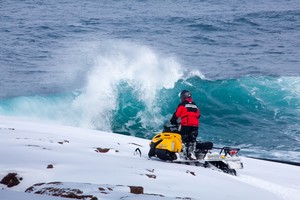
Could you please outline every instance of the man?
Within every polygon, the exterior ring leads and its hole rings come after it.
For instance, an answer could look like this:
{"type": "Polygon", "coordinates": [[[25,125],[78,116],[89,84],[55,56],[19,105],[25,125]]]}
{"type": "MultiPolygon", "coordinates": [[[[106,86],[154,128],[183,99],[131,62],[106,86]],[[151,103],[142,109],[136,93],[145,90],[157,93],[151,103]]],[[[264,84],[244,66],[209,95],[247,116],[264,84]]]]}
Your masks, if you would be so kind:
{"type": "Polygon", "coordinates": [[[170,121],[172,125],[173,124],[177,124],[177,119],[180,118],[180,124],[179,131],[181,135],[183,144],[183,154],[189,159],[196,159],[194,152],[196,144],[196,139],[198,135],[198,131],[200,114],[200,110],[197,105],[193,102],[192,98],[192,94],[187,90],[182,90],[179,94],[181,101],[172,117],[170,121]]]}

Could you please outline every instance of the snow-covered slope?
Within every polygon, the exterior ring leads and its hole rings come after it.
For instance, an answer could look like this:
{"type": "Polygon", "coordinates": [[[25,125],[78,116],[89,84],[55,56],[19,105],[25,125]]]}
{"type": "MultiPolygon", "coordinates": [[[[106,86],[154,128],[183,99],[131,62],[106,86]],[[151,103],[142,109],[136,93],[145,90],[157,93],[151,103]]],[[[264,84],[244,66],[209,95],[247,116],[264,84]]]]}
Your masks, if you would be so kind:
{"type": "Polygon", "coordinates": [[[70,191],[78,197],[89,199],[221,199],[241,199],[245,200],[261,199],[277,200],[275,199],[300,200],[300,167],[263,161],[242,157],[244,169],[238,171],[238,176],[233,176],[201,167],[183,165],[148,159],[149,141],[144,139],[99,131],[41,123],[20,119],[0,116],[0,181],[9,173],[16,173],[21,180],[19,185],[10,188],[0,183],[0,199],[5,200],[66,199],[61,197],[55,197],[33,193],[56,194],[70,194],[70,191]],[[142,157],[133,154],[136,148],[140,148],[142,152],[142,157]]]}

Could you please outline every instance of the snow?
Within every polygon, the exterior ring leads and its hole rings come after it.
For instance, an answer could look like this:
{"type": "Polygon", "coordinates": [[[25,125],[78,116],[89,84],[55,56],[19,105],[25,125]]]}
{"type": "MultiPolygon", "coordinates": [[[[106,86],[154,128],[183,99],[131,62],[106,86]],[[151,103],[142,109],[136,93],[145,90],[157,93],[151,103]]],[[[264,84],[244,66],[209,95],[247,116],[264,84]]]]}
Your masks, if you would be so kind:
{"type": "Polygon", "coordinates": [[[40,122],[17,118],[0,116],[0,180],[9,173],[17,173],[22,179],[19,185],[10,188],[0,183],[0,200],[33,200],[37,199],[48,200],[61,200],[66,198],[24,192],[29,188],[38,183],[44,183],[35,186],[35,192],[46,187],[54,186],[58,189],[80,189],[84,195],[91,195],[100,199],[190,199],[233,199],[296,200],[300,200],[300,168],[295,166],[241,157],[245,168],[237,171],[238,175],[234,176],[200,167],[164,162],[157,160],[149,160],[147,156],[149,148],[149,140],[107,132],[63,126],[52,124],[44,124],[40,122]],[[139,186],[143,188],[143,194],[132,194],[130,186],[139,186]],[[140,148],[142,153],[141,157],[134,155],[135,148],[140,148]],[[99,152],[96,148],[109,149],[106,153],[99,152]],[[46,168],[52,163],[53,168],[46,168]]]}

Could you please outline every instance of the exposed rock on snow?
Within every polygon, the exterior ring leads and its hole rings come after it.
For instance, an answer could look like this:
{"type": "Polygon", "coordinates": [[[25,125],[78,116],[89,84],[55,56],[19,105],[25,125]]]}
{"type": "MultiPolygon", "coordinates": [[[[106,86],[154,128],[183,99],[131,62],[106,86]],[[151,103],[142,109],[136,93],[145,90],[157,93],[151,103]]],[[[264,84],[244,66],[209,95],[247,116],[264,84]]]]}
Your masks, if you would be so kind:
{"type": "MultiPolygon", "coordinates": [[[[157,194],[145,194],[143,186],[135,186],[113,185],[99,185],[78,183],[49,182],[51,183],[39,183],[32,186],[25,190],[25,192],[30,193],[47,195],[51,196],[68,198],[77,199],[92,200],[96,200],[100,197],[106,198],[110,199],[109,197],[113,196],[118,199],[127,199],[133,195],[154,196],[158,196],[163,197],[163,195],[157,194]],[[116,192],[118,194],[116,197],[116,192]]],[[[178,199],[186,199],[180,197],[178,199]]],[[[142,198],[144,197],[139,196],[142,198]]]]}
{"type": "Polygon", "coordinates": [[[196,176],[195,172],[187,170],[186,173],[188,173],[194,176],[196,176]]]}
{"type": "Polygon", "coordinates": [[[20,182],[20,180],[21,182],[23,178],[18,176],[18,174],[16,173],[10,173],[8,174],[2,179],[0,183],[6,185],[8,187],[13,187],[19,184],[20,182]]]}
{"type": "Polygon", "coordinates": [[[156,179],[156,175],[150,174],[144,174],[148,177],[151,178],[156,179]]]}
{"type": "Polygon", "coordinates": [[[57,142],[59,144],[69,143],[69,141],[68,140],[65,140],[57,142]]]}
{"type": "Polygon", "coordinates": [[[47,167],[47,169],[53,169],[55,167],[51,164],[50,163],[47,167]]]}
{"type": "Polygon", "coordinates": [[[101,153],[106,153],[111,149],[109,148],[96,148],[96,150],[94,151],[101,153]]]}
{"type": "Polygon", "coordinates": [[[130,190],[130,193],[135,194],[144,194],[144,188],[140,186],[129,186],[130,190]]]}
{"type": "Polygon", "coordinates": [[[60,182],[54,182],[50,183],[42,183],[36,184],[25,190],[25,192],[31,193],[48,195],[52,196],[68,198],[76,199],[93,200],[98,200],[98,198],[93,196],[94,195],[89,195],[83,194],[83,191],[79,189],[74,189],[62,186],[64,185],[64,184],[60,182]]]}

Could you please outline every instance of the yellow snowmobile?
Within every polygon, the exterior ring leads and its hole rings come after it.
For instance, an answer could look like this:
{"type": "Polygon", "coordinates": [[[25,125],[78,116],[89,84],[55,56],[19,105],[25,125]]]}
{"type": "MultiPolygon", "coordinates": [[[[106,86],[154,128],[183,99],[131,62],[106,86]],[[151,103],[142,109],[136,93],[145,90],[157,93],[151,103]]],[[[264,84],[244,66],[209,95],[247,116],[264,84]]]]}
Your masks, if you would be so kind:
{"type": "Polygon", "coordinates": [[[202,142],[196,141],[196,148],[194,152],[197,159],[195,160],[190,160],[185,157],[183,153],[183,147],[182,143],[181,136],[178,131],[178,126],[170,125],[165,125],[163,132],[158,134],[154,136],[150,143],[150,149],[148,154],[149,158],[156,157],[162,160],[166,161],[170,161],[176,163],[184,164],[193,165],[211,168],[219,170],[229,174],[236,175],[236,170],[234,169],[239,169],[243,168],[243,165],[239,158],[237,154],[240,149],[236,148],[227,147],[219,148],[213,148],[213,142],[202,142]],[[212,149],[219,149],[219,152],[212,152],[212,149]]]}
{"type": "Polygon", "coordinates": [[[150,144],[150,150],[148,154],[150,158],[154,156],[155,156],[163,160],[168,160],[172,161],[177,159],[176,153],[178,153],[182,152],[182,144],[181,135],[177,133],[167,132],[162,132],[164,133],[157,134],[152,140],[150,144]]]}

